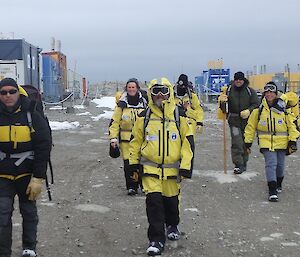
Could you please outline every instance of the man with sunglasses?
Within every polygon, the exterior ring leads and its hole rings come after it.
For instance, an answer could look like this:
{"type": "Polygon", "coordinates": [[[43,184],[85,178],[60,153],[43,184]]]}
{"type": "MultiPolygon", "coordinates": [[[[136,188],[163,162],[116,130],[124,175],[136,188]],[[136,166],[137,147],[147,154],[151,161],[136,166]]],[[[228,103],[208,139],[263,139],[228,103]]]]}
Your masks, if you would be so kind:
{"type": "Polygon", "coordinates": [[[37,229],[38,220],[36,200],[41,192],[42,185],[45,177],[50,153],[51,143],[50,131],[45,119],[35,110],[35,106],[26,96],[21,94],[18,86],[15,80],[10,78],[6,78],[0,81],[0,257],[11,257],[12,235],[12,217],[14,206],[14,198],[18,194],[20,212],[23,219],[23,232],[22,237],[23,257],[36,257],[37,229]]]}
{"type": "Polygon", "coordinates": [[[234,174],[240,174],[246,171],[248,156],[244,143],[244,131],[247,124],[248,118],[253,110],[259,106],[259,100],[257,94],[255,90],[249,87],[249,81],[245,77],[243,72],[239,71],[234,74],[234,79],[231,85],[227,89],[223,94],[222,92],[219,98],[220,106],[223,113],[226,113],[231,134],[231,153],[232,161],[235,166],[234,170],[234,174]]]}
{"type": "Polygon", "coordinates": [[[151,256],[161,255],[165,245],[166,237],[170,240],[179,240],[180,234],[178,229],[179,219],[179,182],[182,177],[191,178],[193,163],[194,141],[192,128],[183,110],[179,111],[175,104],[173,86],[166,78],[150,80],[148,90],[149,104],[147,109],[140,114],[134,126],[132,133],[132,139],[130,143],[130,155],[129,160],[132,170],[139,171],[142,176],[142,182],[146,195],[146,211],[149,224],[148,232],[149,246],[146,253],[151,256]],[[167,230],[165,233],[165,226],[167,230]]]}
{"type": "Polygon", "coordinates": [[[277,202],[278,198],[277,193],[282,192],[282,182],[284,177],[285,155],[290,154],[296,151],[297,147],[296,143],[299,133],[294,122],[295,121],[295,117],[290,110],[287,110],[284,101],[278,96],[277,85],[271,81],[265,84],[262,102],[259,108],[255,109],[250,116],[245,131],[245,144],[249,152],[256,133],[257,133],[260,151],[264,156],[265,162],[265,169],[269,192],[268,200],[272,202],[277,202]]]}

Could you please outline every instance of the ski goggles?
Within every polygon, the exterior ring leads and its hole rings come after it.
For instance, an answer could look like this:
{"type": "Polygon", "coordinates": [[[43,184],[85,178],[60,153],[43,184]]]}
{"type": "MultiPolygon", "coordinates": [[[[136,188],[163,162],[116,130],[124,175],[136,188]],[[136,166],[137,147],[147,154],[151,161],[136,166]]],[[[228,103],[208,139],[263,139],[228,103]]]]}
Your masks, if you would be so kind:
{"type": "Polygon", "coordinates": [[[164,96],[168,95],[170,92],[169,87],[168,87],[161,85],[156,85],[151,88],[151,93],[152,95],[156,95],[160,94],[164,96]]]}
{"type": "Polygon", "coordinates": [[[277,87],[274,85],[272,84],[268,84],[264,86],[264,92],[267,92],[268,91],[276,93],[277,91],[277,87]]]}
{"type": "Polygon", "coordinates": [[[5,90],[0,90],[0,95],[4,95],[3,96],[8,94],[12,95],[17,93],[19,91],[16,89],[12,89],[7,91],[5,90]]]}

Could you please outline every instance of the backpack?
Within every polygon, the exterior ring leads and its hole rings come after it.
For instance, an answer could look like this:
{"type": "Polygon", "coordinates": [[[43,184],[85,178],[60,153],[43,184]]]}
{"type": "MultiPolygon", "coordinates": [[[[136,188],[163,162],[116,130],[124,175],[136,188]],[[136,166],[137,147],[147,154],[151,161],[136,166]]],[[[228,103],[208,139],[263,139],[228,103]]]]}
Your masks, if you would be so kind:
{"type": "MultiPolygon", "coordinates": [[[[180,130],[180,117],[179,108],[176,104],[174,112],[175,123],[178,130],[179,132],[180,130]]],[[[152,113],[150,108],[148,107],[147,106],[146,110],[144,122],[144,133],[145,135],[145,130],[149,122],[151,113],[152,113]]]]}
{"type": "MultiPolygon", "coordinates": [[[[30,107],[30,111],[27,112],[27,118],[29,126],[32,132],[33,127],[32,120],[32,113],[34,110],[40,113],[43,118],[45,119],[50,131],[51,143],[51,151],[52,149],[53,144],[52,137],[52,133],[48,118],[46,117],[44,112],[44,108],[41,95],[38,89],[33,86],[29,85],[23,85],[25,86],[21,86],[26,92],[27,93],[27,97],[31,100],[32,103],[30,107]]],[[[49,183],[47,173],[46,176],[46,180],[45,178],[46,185],[49,201],[51,201],[52,200],[49,183]]],[[[54,183],[53,169],[51,159],[49,159],[49,166],[51,178],[51,184],[55,184],[54,183]]]]}

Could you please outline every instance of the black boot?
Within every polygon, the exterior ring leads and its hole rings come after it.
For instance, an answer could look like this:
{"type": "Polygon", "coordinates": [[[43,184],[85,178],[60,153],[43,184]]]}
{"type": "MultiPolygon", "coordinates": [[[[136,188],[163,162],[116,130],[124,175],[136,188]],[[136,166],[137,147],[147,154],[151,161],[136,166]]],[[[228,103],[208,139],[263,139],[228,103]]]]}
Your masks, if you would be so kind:
{"type": "Polygon", "coordinates": [[[270,181],[269,183],[268,181],[269,192],[269,196],[268,200],[271,202],[276,202],[278,201],[277,190],[276,192],[277,186],[277,182],[275,181],[270,181]]]}
{"type": "Polygon", "coordinates": [[[284,178],[285,177],[277,177],[277,193],[281,193],[282,191],[282,182],[284,178]]]}

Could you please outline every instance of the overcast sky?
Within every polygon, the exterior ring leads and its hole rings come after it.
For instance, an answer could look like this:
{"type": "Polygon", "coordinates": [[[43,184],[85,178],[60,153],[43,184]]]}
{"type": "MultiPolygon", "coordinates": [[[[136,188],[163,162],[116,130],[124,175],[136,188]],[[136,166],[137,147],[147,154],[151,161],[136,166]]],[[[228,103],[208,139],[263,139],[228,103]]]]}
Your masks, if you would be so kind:
{"type": "Polygon", "coordinates": [[[300,61],[300,0],[136,0],[54,0],[50,1],[30,0],[11,0],[1,4],[0,27],[0,32],[8,36],[13,31],[16,38],[23,38],[31,44],[41,47],[45,51],[50,51],[50,38],[54,37],[62,41],[62,52],[67,55],[68,68],[73,69],[77,61],[76,70],[91,82],[95,82],[107,80],[126,80],[131,77],[136,77],[142,81],[166,75],[173,82],[181,73],[187,73],[192,81],[194,76],[200,75],[207,66],[208,61],[223,58],[225,67],[231,68],[232,73],[238,70],[253,70],[254,65],[267,65],[267,72],[279,72],[284,70],[284,66],[289,62],[292,71],[297,71],[297,65],[300,61]]]}

